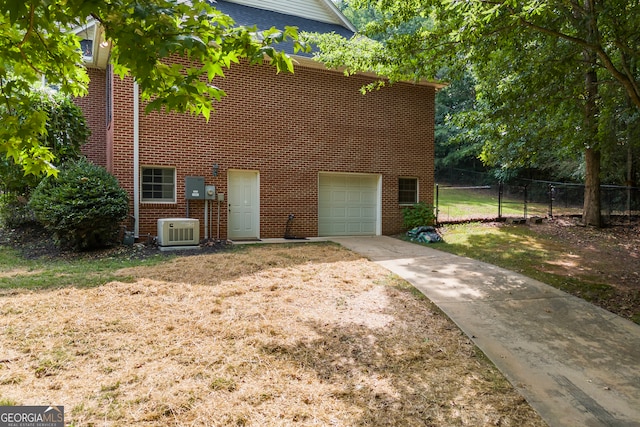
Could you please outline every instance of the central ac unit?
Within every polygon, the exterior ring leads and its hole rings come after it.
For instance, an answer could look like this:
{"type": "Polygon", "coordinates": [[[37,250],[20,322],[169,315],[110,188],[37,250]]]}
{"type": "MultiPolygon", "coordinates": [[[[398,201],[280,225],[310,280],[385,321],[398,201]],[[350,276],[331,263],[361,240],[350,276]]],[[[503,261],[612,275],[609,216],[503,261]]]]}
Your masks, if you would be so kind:
{"type": "Polygon", "coordinates": [[[199,244],[199,219],[183,218],[163,218],[157,220],[158,242],[159,246],[191,246],[199,244]]]}

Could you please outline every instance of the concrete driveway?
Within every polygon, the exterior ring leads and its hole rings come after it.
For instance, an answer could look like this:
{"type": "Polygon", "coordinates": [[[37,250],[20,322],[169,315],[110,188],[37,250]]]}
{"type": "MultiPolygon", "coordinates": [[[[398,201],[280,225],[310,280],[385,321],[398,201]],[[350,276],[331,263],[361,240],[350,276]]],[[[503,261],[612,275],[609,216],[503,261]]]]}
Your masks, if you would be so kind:
{"type": "Polygon", "coordinates": [[[331,240],[372,260],[411,283],[446,313],[492,361],[550,426],[640,426],[640,326],[545,284],[498,267],[385,236],[333,238],[331,240]]]}

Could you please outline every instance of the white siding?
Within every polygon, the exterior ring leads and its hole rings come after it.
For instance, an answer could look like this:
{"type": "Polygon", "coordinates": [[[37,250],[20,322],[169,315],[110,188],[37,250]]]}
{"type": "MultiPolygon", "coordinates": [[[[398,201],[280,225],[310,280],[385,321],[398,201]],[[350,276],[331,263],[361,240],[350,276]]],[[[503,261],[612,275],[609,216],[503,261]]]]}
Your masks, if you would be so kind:
{"type": "Polygon", "coordinates": [[[261,9],[268,10],[301,17],[313,20],[345,26],[346,24],[337,13],[335,13],[332,6],[326,3],[332,0],[251,0],[226,0],[230,2],[261,9]]]}

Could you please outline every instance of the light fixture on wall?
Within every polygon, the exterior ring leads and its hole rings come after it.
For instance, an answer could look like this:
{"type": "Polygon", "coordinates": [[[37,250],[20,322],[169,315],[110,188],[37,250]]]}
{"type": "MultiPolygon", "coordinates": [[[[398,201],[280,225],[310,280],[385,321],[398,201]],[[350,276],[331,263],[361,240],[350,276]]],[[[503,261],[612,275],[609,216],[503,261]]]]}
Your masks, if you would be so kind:
{"type": "Polygon", "coordinates": [[[219,166],[216,162],[213,166],[213,176],[216,177],[218,176],[219,166]]]}

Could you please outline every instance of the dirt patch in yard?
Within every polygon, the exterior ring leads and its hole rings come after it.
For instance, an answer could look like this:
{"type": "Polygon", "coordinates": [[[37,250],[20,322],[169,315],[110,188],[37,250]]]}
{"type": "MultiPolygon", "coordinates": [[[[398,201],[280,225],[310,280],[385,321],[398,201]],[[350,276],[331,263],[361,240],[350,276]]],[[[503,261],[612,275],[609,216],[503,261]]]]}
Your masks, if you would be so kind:
{"type": "Polygon", "coordinates": [[[159,265],[121,270],[123,280],[88,289],[67,288],[42,291],[10,291],[0,297],[0,399],[3,404],[37,405],[64,404],[67,421],[77,426],[163,425],[252,426],[304,425],[447,426],[540,426],[545,425],[524,400],[470,342],[433,304],[382,268],[334,244],[301,244],[288,246],[254,246],[232,251],[175,258],[159,265]],[[133,283],[125,283],[124,277],[133,277],[133,283]]]}
{"type": "Polygon", "coordinates": [[[532,226],[533,233],[554,242],[557,246],[549,249],[555,253],[555,259],[551,259],[538,267],[542,271],[569,278],[576,278],[592,285],[585,287],[565,287],[565,291],[586,299],[597,305],[621,316],[640,323],[640,221],[636,217],[631,221],[624,219],[611,221],[610,225],[604,228],[598,228],[579,226],[572,218],[560,218],[532,226]]]}

